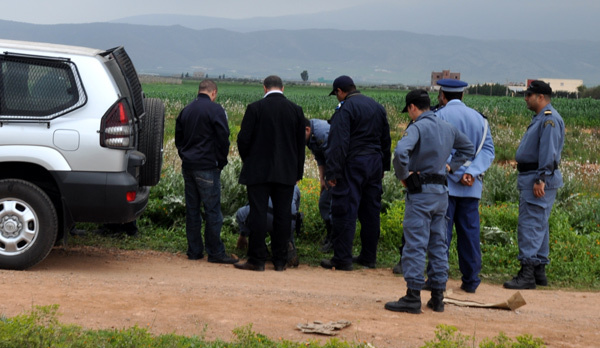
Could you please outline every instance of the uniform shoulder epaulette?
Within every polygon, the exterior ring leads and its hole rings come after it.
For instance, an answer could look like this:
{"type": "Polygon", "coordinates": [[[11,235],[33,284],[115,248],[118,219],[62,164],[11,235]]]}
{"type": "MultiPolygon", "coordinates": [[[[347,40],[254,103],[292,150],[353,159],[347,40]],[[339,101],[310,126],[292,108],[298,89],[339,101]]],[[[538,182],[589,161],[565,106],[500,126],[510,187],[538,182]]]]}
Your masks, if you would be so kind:
{"type": "Polygon", "coordinates": [[[486,117],[482,112],[478,111],[477,112],[485,119],[487,119],[487,115],[486,117]]]}
{"type": "Polygon", "coordinates": [[[544,115],[547,116],[552,114],[552,111],[550,110],[546,110],[545,112],[544,110],[544,115]]]}

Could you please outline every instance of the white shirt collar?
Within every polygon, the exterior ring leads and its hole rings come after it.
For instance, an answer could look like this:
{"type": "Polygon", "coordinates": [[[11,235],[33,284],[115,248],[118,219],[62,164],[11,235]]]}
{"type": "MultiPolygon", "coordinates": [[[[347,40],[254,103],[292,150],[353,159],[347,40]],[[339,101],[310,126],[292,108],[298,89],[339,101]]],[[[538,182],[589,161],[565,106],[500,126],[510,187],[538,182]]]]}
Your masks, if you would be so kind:
{"type": "Polygon", "coordinates": [[[271,94],[276,93],[284,94],[283,93],[283,92],[279,90],[272,90],[268,92],[263,96],[266,97],[271,94]]]}

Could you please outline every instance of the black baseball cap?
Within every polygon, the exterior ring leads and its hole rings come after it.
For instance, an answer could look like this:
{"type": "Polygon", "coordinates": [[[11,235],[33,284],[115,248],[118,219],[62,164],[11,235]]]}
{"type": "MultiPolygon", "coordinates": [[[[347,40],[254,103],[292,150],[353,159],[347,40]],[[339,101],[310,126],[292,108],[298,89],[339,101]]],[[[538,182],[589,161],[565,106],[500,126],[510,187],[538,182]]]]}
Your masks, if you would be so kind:
{"type": "Polygon", "coordinates": [[[406,113],[408,108],[408,105],[413,104],[418,101],[425,101],[430,104],[430,98],[428,92],[422,89],[418,89],[416,90],[410,91],[406,96],[405,100],[406,104],[401,113],[406,113]]]}
{"type": "Polygon", "coordinates": [[[527,94],[535,94],[550,95],[552,94],[552,90],[549,84],[543,81],[539,80],[533,80],[529,85],[527,89],[524,93],[527,94]]]}
{"type": "Polygon", "coordinates": [[[335,79],[333,83],[333,88],[332,92],[330,92],[329,96],[334,95],[336,92],[338,88],[342,88],[348,86],[354,86],[354,82],[353,81],[349,76],[343,75],[335,79]]]}

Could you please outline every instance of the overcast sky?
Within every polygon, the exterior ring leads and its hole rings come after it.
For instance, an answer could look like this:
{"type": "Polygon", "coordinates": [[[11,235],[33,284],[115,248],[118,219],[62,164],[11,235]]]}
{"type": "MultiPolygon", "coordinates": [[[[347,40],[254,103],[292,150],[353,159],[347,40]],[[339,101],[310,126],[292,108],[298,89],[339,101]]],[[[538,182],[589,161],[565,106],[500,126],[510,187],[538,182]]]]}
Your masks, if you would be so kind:
{"type": "Polygon", "coordinates": [[[306,14],[330,11],[339,11],[338,19],[344,15],[344,9],[359,5],[364,6],[364,21],[347,23],[346,29],[405,30],[417,33],[462,36],[479,39],[501,39],[522,37],[529,40],[580,39],[600,41],[600,0],[458,0],[454,1],[442,0],[417,1],[413,0],[206,0],[68,0],[39,1],[23,0],[0,0],[1,6],[0,19],[37,24],[57,24],[105,22],[131,16],[153,14],[176,14],[197,15],[235,19],[255,17],[267,17],[298,14],[306,14]],[[375,9],[369,13],[369,8],[375,9]]]}
{"type": "Polygon", "coordinates": [[[369,0],[213,0],[209,1],[203,0],[104,0],[100,1],[78,0],[67,0],[37,1],[32,5],[33,1],[15,0],[0,0],[2,7],[0,19],[39,24],[52,24],[102,22],[130,16],[149,14],[182,14],[210,16],[228,18],[245,18],[261,16],[276,16],[292,14],[304,14],[328,11],[364,3],[369,0]]]}

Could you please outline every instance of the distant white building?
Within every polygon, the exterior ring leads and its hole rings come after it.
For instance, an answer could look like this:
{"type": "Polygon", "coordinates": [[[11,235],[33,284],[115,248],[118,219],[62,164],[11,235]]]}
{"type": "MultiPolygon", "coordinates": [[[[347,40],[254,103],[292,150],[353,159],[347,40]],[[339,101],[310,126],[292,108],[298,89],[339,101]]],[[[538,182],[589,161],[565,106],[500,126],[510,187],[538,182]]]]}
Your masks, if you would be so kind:
{"type": "MultiPolygon", "coordinates": [[[[577,88],[583,85],[583,80],[577,79],[563,79],[541,78],[536,79],[541,80],[549,84],[553,91],[554,92],[559,91],[571,93],[577,93],[578,89],[577,88]]],[[[526,82],[528,86],[533,79],[530,79],[526,82]]]]}

